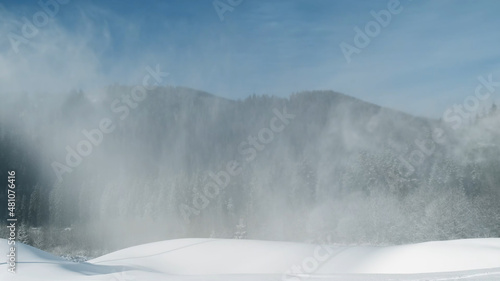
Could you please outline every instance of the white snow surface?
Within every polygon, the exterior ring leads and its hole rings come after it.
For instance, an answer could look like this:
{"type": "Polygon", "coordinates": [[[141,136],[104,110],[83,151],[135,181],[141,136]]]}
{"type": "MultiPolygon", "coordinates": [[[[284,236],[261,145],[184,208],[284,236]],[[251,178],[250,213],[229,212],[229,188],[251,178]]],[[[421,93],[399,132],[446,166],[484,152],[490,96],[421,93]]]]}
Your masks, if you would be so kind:
{"type": "MultiPolygon", "coordinates": [[[[62,280],[131,281],[172,280],[263,280],[285,280],[289,281],[310,280],[500,280],[500,238],[483,238],[429,242],[405,245],[377,247],[369,246],[332,246],[270,241],[215,239],[180,239],[151,243],[120,250],[83,263],[74,263],[29,246],[17,243],[17,261],[15,274],[9,273],[6,254],[0,262],[0,281],[62,280]]],[[[0,239],[0,252],[7,254],[9,246],[6,239],[0,239]]]]}

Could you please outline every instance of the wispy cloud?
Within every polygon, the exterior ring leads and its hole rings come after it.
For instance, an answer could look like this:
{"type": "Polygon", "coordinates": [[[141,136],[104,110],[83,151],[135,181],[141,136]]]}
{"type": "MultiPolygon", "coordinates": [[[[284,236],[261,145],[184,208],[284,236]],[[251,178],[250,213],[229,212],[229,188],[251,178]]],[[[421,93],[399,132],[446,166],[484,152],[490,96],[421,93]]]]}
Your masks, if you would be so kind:
{"type": "MultiPolygon", "coordinates": [[[[339,46],[340,42],[352,40],[355,26],[362,27],[373,18],[369,12],[384,9],[389,1],[385,0],[375,1],[245,1],[221,22],[214,11],[210,1],[201,1],[196,4],[177,1],[129,3],[74,0],[61,9],[57,16],[18,54],[13,53],[6,35],[0,43],[0,81],[5,89],[50,91],[98,86],[108,83],[134,83],[133,79],[144,66],[159,63],[168,67],[176,84],[198,88],[231,98],[242,98],[251,93],[285,95],[302,90],[319,89],[331,89],[376,103],[423,115],[438,117],[450,103],[461,100],[473,91],[477,76],[489,73],[497,74],[500,52],[497,47],[500,39],[496,28],[500,20],[495,12],[500,4],[491,1],[469,2],[458,5],[452,1],[400,1],[403,11],[393,17],[391,23],[359,54],[354,55],[351,63],[347,64],[339,46]]],[[[23,16],[28,17],[40,8],[30,2],[20,1],[15,4],[6,5],[1,30],[4,35],[20,28],[23,16]]]]}

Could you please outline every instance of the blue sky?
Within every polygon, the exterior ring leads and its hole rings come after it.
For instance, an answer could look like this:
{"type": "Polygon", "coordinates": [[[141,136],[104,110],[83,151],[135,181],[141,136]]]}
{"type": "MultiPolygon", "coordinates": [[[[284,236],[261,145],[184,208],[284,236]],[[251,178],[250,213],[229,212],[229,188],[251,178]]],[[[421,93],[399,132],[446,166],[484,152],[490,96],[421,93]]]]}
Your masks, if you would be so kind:
{"type": "Polygon", "coordinates": [[[500,31],[500,1],[400,1],[401,13],[391,15],[391,22],[379,32],[360,53],[351,56],[351,63],[347,62],[339,46],[343,42],[354,45],[355,27],[363,29],[373,18],[370,12],[386,9],[390,1],[268,0],[245,0],[219,18],[211,0],[118,1],[72,0],[62,5],[49,23],[39,28],[39,34],[29,40],[30,44],[20,44],[18,53],[13,52],[7,34],[22,34],[23,16],[30,20],[41,8],[36,1],[17,1],[0,1],[4,5],[0,63],[0,81],[5,87],[23,91],[38,90],[51,91],[68,88],[90,89],[113,83],[134,84],[141,80],[146,65],[158,65],[171,75],[166,83],[201,89],[217,95],[234,99],[244,98],[252,93],[285,96],[302,90],[331,89],[378,104],[420,115],[438,117],[454,103],[462,103],[467,96],[473,94],[478,82],[477,77],[492,74],[494,81],[500,81],[500,31]],[[45,86],[32,88],[40,83],[45,86]]]}

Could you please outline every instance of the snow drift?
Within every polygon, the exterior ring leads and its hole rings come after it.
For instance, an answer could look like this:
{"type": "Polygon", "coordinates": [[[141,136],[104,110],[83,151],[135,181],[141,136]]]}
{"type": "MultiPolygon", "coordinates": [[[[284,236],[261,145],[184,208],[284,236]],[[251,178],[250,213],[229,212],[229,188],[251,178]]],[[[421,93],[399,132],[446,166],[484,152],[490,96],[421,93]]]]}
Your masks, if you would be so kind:
{"type": "MultiPolygon", "coordinates": [[[[146,244],[117,251],[83,263],[73,263],[26,245],[17,244],[17,274],[8,274],[6,262],[0,263],[0,280],[19,280],[23,281],[40,280],[162,280],[360,280],[417,280],[421,278],[428,280],[498,280],[500,276],[500,238],[486,238],[430,242],[406,245],[381,247],[363,246],[332,246],[295,243],[247,240],[199,239],[178,239],[146,244]]],[[[0,248],[3,253],[7,252],[7,241],[2,238],[0,248]]]]}

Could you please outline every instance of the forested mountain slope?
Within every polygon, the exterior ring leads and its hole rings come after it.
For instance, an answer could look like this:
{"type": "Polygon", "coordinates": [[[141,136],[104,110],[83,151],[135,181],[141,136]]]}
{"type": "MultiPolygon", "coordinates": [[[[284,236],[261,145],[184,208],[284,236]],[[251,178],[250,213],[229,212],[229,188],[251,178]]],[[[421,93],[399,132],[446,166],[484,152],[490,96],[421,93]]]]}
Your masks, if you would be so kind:
{"type": "MultiPolygon", "coordinates": [[[[500,236],[499,175],[499,115],[492,113],[459,130],[453,130],[440,121],[422,118],[378,106],[341,94],[329,91],[302,92],[283,98],[254,95],[244,100],[226,100],[201,91],[178,87],[160,87],[139,98],[133,87],[113,86],[101,92],[89,93],[78,92],[40,96],[22,94],[12,97],[0,107],[0,171],[16,170],[18,183],[18,210],[26,243],[55,252],[59,248],[112,250],[136,244],[172,238],[192,237],[245,238],[301,241],[328,237],[332,242],[390,244],[469,237],[496,237],[500,236]]],[[[6,216],[6,210],[1,209],[0,214],[6,216]]]]}

